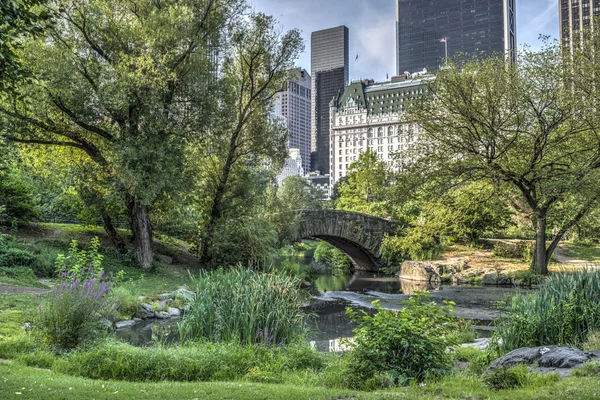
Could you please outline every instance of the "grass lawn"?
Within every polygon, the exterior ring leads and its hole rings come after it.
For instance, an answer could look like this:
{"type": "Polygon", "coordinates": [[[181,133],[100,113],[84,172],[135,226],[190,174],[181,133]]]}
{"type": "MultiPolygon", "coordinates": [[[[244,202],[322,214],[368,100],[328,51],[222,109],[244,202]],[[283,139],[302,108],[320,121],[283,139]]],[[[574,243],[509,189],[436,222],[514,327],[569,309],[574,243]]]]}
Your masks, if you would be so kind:
{"type": "Polygon", "coordinates": [[[584,246],[570,243],[566,243],[560,246],[567,251],[567,255],[572,258],[579,259],[596,263],[600,263],[600,246],[598,245],[584,246]]]}
{"type": "Polygon", "coordinates": [[[546,387],[525,388],[517,390],[490,391],[477,378],[459,375],[449,377],[437,383],[428,383],[421,387],[400,388],[388,391],[366,392],[355,392],[297,385],[260,384],[244,382],[200,382],[180,383],[172,382],[150,383],[134,383],[114,381],[98,381],[59,374],[48,370],[22,366],[16,362],[3,360],[0,364],[0,398],[5,399],[138,399],[234,399],[239,400],[262,399],[331,399],[364,400],[387,399],[482,399],[540,399],[600,399],[600,386],[597,378],[570,378],[546,387]]]}
{"type": "Polygon", "coordinates": [[[1,341],[3,336],[9,336],[17,334],[21,332],[23,323],[32,320],[35,314],[36,309],[40,303],[40,299],[39,295],[31,294],[2,294],[0,297],[0,339],[1,341]]]}

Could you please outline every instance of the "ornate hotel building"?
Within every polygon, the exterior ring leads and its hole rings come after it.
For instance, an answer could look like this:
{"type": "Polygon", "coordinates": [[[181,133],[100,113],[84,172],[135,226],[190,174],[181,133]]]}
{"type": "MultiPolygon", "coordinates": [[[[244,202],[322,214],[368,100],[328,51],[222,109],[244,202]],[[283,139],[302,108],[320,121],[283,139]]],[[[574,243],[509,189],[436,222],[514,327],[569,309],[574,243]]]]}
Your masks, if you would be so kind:
{"type": "Polygon", "coordinates": [[[415,124],[401,121],[401,115],[408,105],[424,92],[426,80],[434,78],[426,76],[415,79],[408,79],[404,76],[392,78],[391,82],[377,83],[369,80],[363,81],[354,81],[349,84],[343,94],[330,103],[330,166],[330,185],[332,186],[341,178],[348,174],[350,165],[357,160],[359,155],[370,148],[377,153],[379,159],[385,161],[391,169],[395,169],[398,153],[414,146],[419,134],[419,127],[415,124]]]}

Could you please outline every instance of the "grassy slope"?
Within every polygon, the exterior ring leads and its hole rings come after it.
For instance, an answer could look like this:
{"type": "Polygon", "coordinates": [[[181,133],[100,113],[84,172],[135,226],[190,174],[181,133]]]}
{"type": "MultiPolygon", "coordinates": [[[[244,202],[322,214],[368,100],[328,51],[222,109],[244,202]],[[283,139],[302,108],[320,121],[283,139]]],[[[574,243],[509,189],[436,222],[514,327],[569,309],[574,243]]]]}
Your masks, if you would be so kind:
{"type": "Polygon", "coordinates": [[[96,381],[59,374],[46,370],[27,367],[8,361],[0,361],[0,398],[5,399],[149,399],[234,399],[238,400],[253,399],[393,399],[520,399],[589,399],[600,398],[600,388],[597,378],[570,378],[552,386],[493,392],[488,390],[478,380],[464,376],[456,376],[450,377],[439,383],[429,383],[422,387],[401,388],[391,391],[381,391],[368,393],[289,385],[259,384],[243,382],[153,383],[134,383],[111,381],[96,381]]]}

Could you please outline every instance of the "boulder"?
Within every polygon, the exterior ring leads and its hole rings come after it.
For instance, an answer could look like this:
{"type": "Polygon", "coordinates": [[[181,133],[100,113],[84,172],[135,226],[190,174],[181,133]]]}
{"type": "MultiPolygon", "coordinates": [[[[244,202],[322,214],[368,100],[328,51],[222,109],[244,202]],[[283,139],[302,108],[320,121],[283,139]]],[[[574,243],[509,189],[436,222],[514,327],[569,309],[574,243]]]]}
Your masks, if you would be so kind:
{"type": "Polygon", "coordinates": [[[399,275],[400,279],[427,282],[433,285],[438,285],[441,281],[440,275],[438,274],[439,266],[431,263],[423,262],[406,261],[402,263],[400,273],[399,275]]]}
{"type": "Polygon", "coordinates": [[[155,261],[161,264],[166,265],[171,265],[173,262],[173,258],[165,255],[159,254],[155,254],[155,261]]]}
{"type": "Polygon", "coordinates": [[[153,318],[154,318],[155,311],[153,306],[145,303],[139,305],[138,309],[140,318],[144,319],[153,318]]]}
{"type": "Polygon", "coordinates": [[[482,284],[485,285],[512,285],[512,279],[507,275],[503,273],[489,273],[482,276],[482,284]]]}
{"type": "Polygon", "coordinates": [[[173,302],[173,300],[171,299],[166,299],[164,300],[160,300],[158,303],[158,309],[162,311],[167,309],[173,302]]]}
{"type": "Polygon", "coordinates": [[[157,311],[154,313],[154,317],[158,319],[166,319],[171,318],[171,317],[168,312],[162,311],[157,311]]]}
{"type": "Polygon", "coordinates": [[[115,328],[118,330],[125,329],[133,326],[137,324],[138,323],[134,320],[127,320],[123,321],[120,321],[115,323],[115,328]]]}
{"type": "Polygon", "coordinates": [[[583,351],[574,347],[552,346],[544,346],[532,348],[523,348],[512,351],[492,362],[488,368],[487,372],[492,372],[498,368],[515,366],[521,364],[535,366],[534,370],[543,374],[551,372],[556,372],[563,376],[569,376],[572,369],[581,367],[588,361],[600,358],[600,352],[595,352],[583,351]]]}
{"type": "Polygon", "coordinates": [[[461,344],[461,347],[466,347],[475,348],[481,350],[487,350],[489,346],[490,340],[489,338],[478,338],[472,343],[467,343],[461,344]]]}
{"type": "Polygon", "coordinates": [[[169,307],[167,311],[167,312],[170,316],[171,317],[179,317],[180,315],[181,314],[179,309],[177,308],[169,307]]]}

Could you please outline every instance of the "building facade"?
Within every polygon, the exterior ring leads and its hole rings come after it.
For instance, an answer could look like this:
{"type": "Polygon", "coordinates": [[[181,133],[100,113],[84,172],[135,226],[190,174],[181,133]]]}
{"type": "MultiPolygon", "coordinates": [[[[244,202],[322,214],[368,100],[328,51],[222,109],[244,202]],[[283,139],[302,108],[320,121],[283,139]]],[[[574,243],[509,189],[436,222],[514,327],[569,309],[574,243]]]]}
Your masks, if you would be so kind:
{"type": "Polygon", "coordinates": [[[568,47],[572,47],[575,42],[582,39],[581,32],[584,27],[594,23],[594,17],[600,17],[600,0],[559,0],[559,28],[561,39],[561,44],[568,47]]]}
{"type": "Polygon", "coordinates": [[[378,83],[371,81],[355,81],[350,83],[343,94],[330,103],[330,130],[331,134],[330,145],[330,186],[334,185],[341,178],[347,175],[353,162],[368,149],[376,152],[379,159],[385,161],[390,169],[397,169],[402,152],[410,149],[414,146],[419,134],[419,125],[401,120],[402,114],[409,104],[426,91],[425,82],[433,77],[424,76],[418,79],[411,79],[395,77],[390,82],[378,83]]]}
{"type": "Polygon", "coordinates": [[[516,32],[516,0],[397,0],[396,49],[397,47],[396,61],[397,75],[401,75],[406,71],[412,73],[426,69],[430,71],[438,69],[443,65],[446,56],[451,57],[458,53],[475,54],[481,52],[488,54],[496,52],[504,52],[514,60],[517,45],[516,32]]]}
{"type": "Polygon", "coordinates": [[[310,168],[311,144],[311,76],[306,70],[299,68],[293,71],[293,76],[276,96],[274,109],[274,113],[277,117],[282,119],[287,126],[289,132],[289,136],[287,145],[288,149],[298,149],[304,171],[308,172],[310,168]]]}
{"type": "Polygon", "coordinates": [[[311,36],[311,72],[312,76],[311,123],[311,171],[319,171],[321,175],[329,174],[329,104],[334,97],[343,91],[349,80],[349,32],[346,26],[339,27],[313,32],[311,36]]]}
{"type": "Polygon", "coordinates": [[[305,173],[305,170],[303,166],[303,160],[300,149],[289,148],[289,155],[285,162],[283,169],[277,177],[277,181],[278,187],[281,187],[283,182],[285,178],[292,176],[299,176],[304,177],[305,173]]]}

